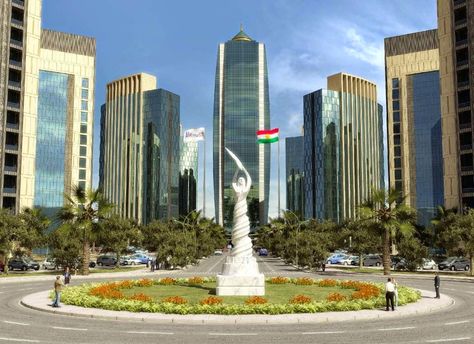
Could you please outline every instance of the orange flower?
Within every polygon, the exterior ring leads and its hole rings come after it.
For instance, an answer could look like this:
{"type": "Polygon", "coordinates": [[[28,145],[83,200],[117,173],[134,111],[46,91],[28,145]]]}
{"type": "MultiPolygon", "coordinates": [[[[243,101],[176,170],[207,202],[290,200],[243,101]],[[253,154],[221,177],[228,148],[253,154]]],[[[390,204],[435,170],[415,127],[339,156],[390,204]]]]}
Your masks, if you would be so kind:
{"type": "Polygon", "coordinates": [[[247,299],[245,302],[246,304],[251,305],[261,304],[265,304],[269,301],[265,298],[260,296],[252,296],[248,298],[247,299]]]}
{"type": "Polygon", "coordinates": [[[176,280],[172,278],[168,277],[164,277],[166,278],[163,278],[159,280],[159,284],[166,285],[171,285],[176,283],[176,280]]]}
{"type": "Polygon", "coordinates": [[[129,297],[130,300],[132,300],[146,302],[151,302],[152,300],[153,299],[149,296],[145,294],[141,293],[137,293],[129,297]]]}
{"type": "Polygon", "coordinates": [[[188,284],[193,285],[200,285],[204,283],[204,279],[202,277],[194,276],[196,277],[192,277],[188,279],[188,284]]]}
{"type": "Polygon", "coordinates": [[[273,284],[285,284],[289,282],[289,279],[285,277],[278,276],[276,277],[271,278],[270,283],[273,284]]]}
{"type": "Polygon", "coordinates": [[[137,286],[144,287],[149,287],[153,285],[153,280],[145,278],[138,280],[136,283],[137,286]]]}
{"type": "Polygon", "coordinates": [[[201,300],[200,303],[202,305],[212,305],[221,304],[223,301],[223,299],[219,297],[214,296],[210,296],[206,298],[201,300]]]}
{"type": "Polygon", "coordinates": [[[338,282],[336,280],[332,279],[324,279],[322,280],[317,282],[318,286],[321,287],[333,287],[337,286],[338,282]]]}
{"type": "Polygon", "coordinates": [[[304,304],[312,302],[312,298],[308,296],[304,295],[296,295],[288,301],[290,302],[288,303],[297,304],[304,304]]]}
{"type": "Polygon", "coordinates": [[[339,293],[329,293],[327,297],[326,298],[327,301],[333,302],[337,302],[346,300],[346,297],[343,295],[339,293]]]}
{"type": "Polygon", "coordinates": [[[303,277],[301,278],[297,278],[295,282],[296,285],[312,285],[314,282],[314,280],[307,277],[303,277]]]}
{"type": "Polygon", "coordinates": [[[182,304],[186,304],[187,302],[188,301],[184,298],[180,296],[170,296],[172,297],[167,297],[162,299],[162,302],[165,303],[182,304]]]}

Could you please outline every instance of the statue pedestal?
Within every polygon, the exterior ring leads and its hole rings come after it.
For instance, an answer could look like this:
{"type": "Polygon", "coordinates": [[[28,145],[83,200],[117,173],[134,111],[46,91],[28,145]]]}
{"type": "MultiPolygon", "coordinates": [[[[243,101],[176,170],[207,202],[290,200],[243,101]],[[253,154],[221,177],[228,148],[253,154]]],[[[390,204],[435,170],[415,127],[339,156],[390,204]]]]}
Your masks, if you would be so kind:
{"type": "Polygon", "coordinates": [[[238,257],[228,256],[223,266],[222,274],[217,274],[217,282],[216,295],[221,296],[226,296],[247,295],[252,296],[265,294],[265,279],[263,274],[259,273],[258,265],[255,257],[251,256],[245,257],[238,257]]]}

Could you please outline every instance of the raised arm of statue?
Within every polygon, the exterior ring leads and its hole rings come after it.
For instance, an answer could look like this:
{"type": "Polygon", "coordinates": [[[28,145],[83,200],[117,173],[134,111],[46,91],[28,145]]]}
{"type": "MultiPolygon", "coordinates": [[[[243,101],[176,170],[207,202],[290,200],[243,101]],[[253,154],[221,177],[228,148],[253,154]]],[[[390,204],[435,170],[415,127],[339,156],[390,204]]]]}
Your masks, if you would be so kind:
{"type": "Polygon", "coordinates": [[[235,173],[233,177],[232,184],[233,187],[236,192],[243,192],[247,193],[250,189],[251,185],[251,178],[248,172],[243,165],[239,158],[231,151],[227,148],[225,148],[227,152],[232,158],[235,162],[238,168],[235,173]],[[246,179],[244,184],[239,183],[238,179],[238,174],[241,169],[244,172],[246,179]]]}

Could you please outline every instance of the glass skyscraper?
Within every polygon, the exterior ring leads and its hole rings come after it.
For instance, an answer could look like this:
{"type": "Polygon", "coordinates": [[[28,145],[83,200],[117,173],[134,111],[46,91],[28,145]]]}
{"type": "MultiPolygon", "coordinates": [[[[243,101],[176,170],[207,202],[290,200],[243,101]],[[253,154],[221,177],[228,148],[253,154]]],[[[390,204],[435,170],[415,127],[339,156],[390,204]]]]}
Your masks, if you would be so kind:
{"type": "Polygon", "coordinates": [[[304,132],[305,218],[339,221],[357,216],[357,207],[369,198],[372,188],[379,189],[384,187],[383,156],[383,130],[382,107],[377,104],[376,85],[361,78],[343,73],[328,77],[328,90],[323,89],[304,96],[304,132]]]}
{"type": "Polygon", "coordinates": [[[123,217],[134,218],[141,223],[148,223],[156,219],[178,217],[179,177],[179,152],[180,100],[179,96],[163,89],[156,89],[156,77],[141,72],[107,84],[107,104],[102,108],[101,129],[100,184],[106,197],[117,205],[116,210],[123,217]]]}
{"type": "Polygon", "coordinates": [[[249,215],[252,227],[267,222],[268,213],[270,148],[268,144],[258,145],[256,139],[256,130],[270,129],[268,79],[265,47],[263,43],[256,42],[241,30],[232,40],[219,45],[218,51],[215,84],[213,127],[213,156],[214,192],[216,219],[218,223],[228,228],[232,226],[233,209],[234,203],[231,182],[236,169],[235,164],[225,151],[225,146],[235,153],[249,172],[252,179],[252,187],[248,195],[249,215]]]}
{"type": "Polygon", "coordinates": [[[297,137],[287,137],[285,140],[286,164],[286,189],[287,199],[286,208],[302,218],[304,217],[304,160],[304,155],[300,153],[304,152],[304,138],[302,135],[297,137]]]}
{"type": "Polygon", "coordinates": [[[179,191],[179,214],[183,216],[187,215],[192,211],[196,210],[197,183],[198,177],[198,142],[184,142],[183,137],[181,137],[180,155],[179,191]]]}
{"type": "Polygon", "coordinates": [[[387,90],[387,133],[389,158],[388,162],[390,187],[394,188],[403,194],[405,204],[417,209],[419,225],[430,226],[430,220],[436,215],[437,207],[444,204],[444,188],[443,177],[444,173],[441,124],[440,85],[438,37],[437,29],[386,38],[385,45],[386,80],[387,90]]]}

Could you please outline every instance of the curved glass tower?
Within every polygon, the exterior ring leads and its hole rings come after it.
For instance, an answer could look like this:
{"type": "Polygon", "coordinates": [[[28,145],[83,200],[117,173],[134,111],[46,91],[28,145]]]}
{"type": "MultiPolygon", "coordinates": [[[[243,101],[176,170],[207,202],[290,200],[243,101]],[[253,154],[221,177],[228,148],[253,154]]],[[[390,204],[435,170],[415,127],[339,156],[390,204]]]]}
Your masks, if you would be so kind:
{"type": "Polygon", "coordinates": [[[268,213],[270,144],[257,144],[255,131],[270,128],[267,66],[264,44],[253,40],[242,30],[229,41],[219,45],[216,71],[214,105],[213,132],[213,152],[214,194],[216,214],[216,221],[227,228],[232,226],[234,201],[231,182],[236,169],[235,163],[225,152],[224,147],[228,148],[236,154],[249,172],[252,179],[252,187],[248,196],[249,216],[252,228],[267,222],[268,213]]]}

